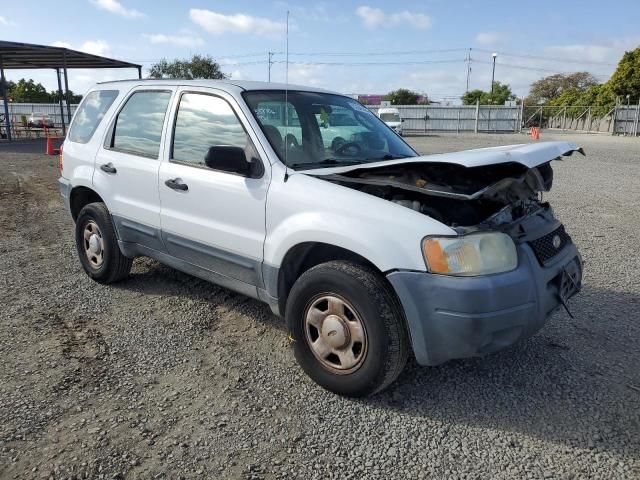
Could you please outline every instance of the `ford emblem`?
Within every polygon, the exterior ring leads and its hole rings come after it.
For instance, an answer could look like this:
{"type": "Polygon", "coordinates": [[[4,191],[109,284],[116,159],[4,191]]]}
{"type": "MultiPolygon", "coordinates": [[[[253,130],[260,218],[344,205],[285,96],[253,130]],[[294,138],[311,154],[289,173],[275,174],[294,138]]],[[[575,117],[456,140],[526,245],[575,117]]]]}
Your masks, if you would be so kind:
{"type": "Polygon", "coordinates": [[[555,249],[557,249],[560,247],[561,243],[561,239],[558,235],[554,235],[552,239],[552,244],[555,249]]]}

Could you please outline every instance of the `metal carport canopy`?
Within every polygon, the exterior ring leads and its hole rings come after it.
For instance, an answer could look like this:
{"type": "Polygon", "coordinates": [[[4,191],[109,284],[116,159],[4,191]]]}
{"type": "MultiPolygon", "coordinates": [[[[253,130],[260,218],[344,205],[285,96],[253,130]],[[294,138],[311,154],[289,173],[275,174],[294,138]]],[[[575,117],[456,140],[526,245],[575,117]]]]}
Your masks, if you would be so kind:
{"type": "Polygon", "coordinates": [[[58,90],[60,94],[60,106],[63,131],[66,135],[62,98],[62,88],[60,76],[60,70],[64,72],[65,96],[67,107],[67,120],[70,121],[71,115],[69,100],[67,69],[76,68],[88,69],[95,68],[136,68],[141,79],[141,65],[60,47],[49,46],[5,41],[0,40],[0,86],[3,98],[7,137],[11,141],[11,129],[8,108],[8,104],[4,69],[45,69],[50,68],[56,70],[58,81],[58,90]]]}

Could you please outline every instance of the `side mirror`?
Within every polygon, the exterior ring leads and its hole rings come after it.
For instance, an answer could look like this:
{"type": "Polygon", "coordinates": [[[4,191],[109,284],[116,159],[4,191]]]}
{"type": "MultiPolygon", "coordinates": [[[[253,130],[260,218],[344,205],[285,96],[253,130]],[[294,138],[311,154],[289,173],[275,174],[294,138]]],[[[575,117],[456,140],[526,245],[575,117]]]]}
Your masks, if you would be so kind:
{"type": "Polygon", "coordinates": [[[235,173],[246,177],[257,178],[262,176],[264,169],[261,162],[257,158],[252,158],[248,162],[247,157],[244,149],[240,147],[222,145],[210,147],[204,159],[206,166],[212,169],[231,173],[235,173]]]}

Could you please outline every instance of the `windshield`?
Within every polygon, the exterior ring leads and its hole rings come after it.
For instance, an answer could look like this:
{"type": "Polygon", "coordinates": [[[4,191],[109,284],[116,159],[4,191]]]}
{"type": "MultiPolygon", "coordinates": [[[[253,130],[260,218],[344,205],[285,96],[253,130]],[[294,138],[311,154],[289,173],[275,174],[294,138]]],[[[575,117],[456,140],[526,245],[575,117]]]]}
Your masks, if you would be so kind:
{"type": "Polygon", "coordinates": [[[381,113],[380,115],[380,119],[385,122],[399,122],[401,121],[400,117],[398,113],[381,113]]]}
{"type": "Polygon", "coordinates": [[[369,110],[353,99],[339,95],[298,91],[288,91],[285,103],[285,91],[250,91],[242,94],[271,145],[283,163],[296,170],[334,166],[340,166],[417,156],[416,152],[369,110]]]}

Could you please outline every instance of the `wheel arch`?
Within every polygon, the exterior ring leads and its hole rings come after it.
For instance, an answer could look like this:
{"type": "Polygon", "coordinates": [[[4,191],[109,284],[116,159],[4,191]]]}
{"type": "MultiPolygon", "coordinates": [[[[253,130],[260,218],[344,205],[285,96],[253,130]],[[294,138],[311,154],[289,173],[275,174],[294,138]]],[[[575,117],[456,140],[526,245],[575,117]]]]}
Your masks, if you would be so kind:
{"type": "Polygon", "coordinates": [[[88,204],[98,202],[104,203],[104,201],[100,195],[94,190],[85,186],[77,186],[71,189],[69,197],[69,205],[71,214],[74,221],[75,222],[82,208],[88,204]]]}
{"type": "Polygon", "coordinates": [[[382,271],[372,262],[358,253],[343,247],[327,243],[310,241],[296,244],[287,251],[278,269],[277,282],[275,287],[267,285],[268,290],[276,290],[277,296],[279,313],[284,314],[288,297],[293,285],[302,274],[311,268],[325,262],[338,260],[349,261],[368,267],[381,275],[385,282],[387,281],[382,271]]]}

